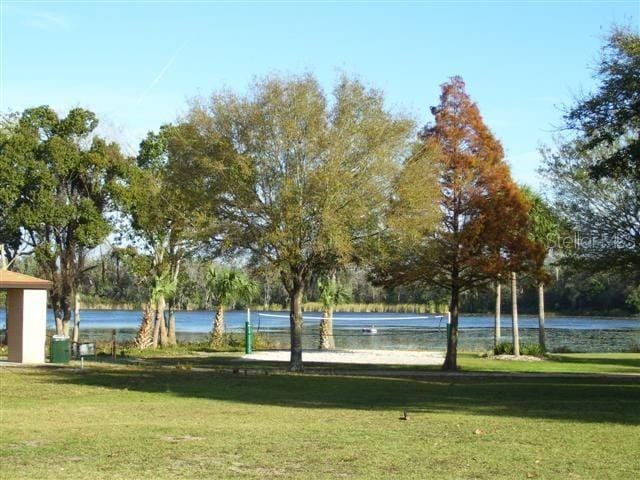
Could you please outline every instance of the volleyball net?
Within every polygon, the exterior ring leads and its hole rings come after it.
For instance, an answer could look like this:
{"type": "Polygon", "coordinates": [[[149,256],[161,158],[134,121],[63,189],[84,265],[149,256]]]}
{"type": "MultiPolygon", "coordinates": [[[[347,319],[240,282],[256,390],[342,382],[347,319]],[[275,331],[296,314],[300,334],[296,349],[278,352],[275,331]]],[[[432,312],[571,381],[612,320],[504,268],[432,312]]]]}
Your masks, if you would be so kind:
{"type": "MultiPolygon", "coordinates": [[[[394,315],[349,315],[340,313],[334,314],[332,320],[333,329],[329,336],[337,349],[355,350],[360,349],[416,349],[421,350],[426,349],[441,348],[446,345],[447,325],[447,314],[413,316],[400,314],[394,315]]],[[[290,316],[286,314],[268,313],[259,313],[252,320],[252,328],[255,341],[254,350],[277,350],[290,348],[290,316]]],[[[304,313],[303,318],[302,337],[303,349],[318,349],[320,342],[320,326],[324,316],[320,313],[304,313]]]]}

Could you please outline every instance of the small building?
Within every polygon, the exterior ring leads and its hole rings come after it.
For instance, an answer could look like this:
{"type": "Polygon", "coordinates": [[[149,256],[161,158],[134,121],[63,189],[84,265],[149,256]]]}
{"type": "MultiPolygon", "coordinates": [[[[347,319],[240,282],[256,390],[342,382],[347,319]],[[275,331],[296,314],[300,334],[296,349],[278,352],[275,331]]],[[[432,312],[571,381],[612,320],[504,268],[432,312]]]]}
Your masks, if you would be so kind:
{"type": "Polygon", "coordinates": [[[34,277],[6,270],[0,270],[0,290],[7,290],[6,324],[8,341],[8,358],[9,362],[39,364],[45,362],[46,327],[47,302],[47,290],[52,289],[52,282],[34,277]]]}

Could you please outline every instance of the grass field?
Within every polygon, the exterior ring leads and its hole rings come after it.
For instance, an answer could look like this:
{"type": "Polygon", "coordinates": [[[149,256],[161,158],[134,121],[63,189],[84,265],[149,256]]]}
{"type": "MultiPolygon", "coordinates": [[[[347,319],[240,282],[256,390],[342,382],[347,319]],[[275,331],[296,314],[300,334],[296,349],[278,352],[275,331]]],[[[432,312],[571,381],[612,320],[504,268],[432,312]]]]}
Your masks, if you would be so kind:
{"type": "Polygon", "coordinates": [[[384,369],[389,377],[374,377],[371,368],[348,372],[345,366],[317,366],[304,375],[285,374],[274,365],[259,366],[237,362],[236,354],[192,358],[185,353],[177,358],[145,359],[143,364],[90,363],[86,368],[0,368],[1,391],[0,454],[0,479],[45,478],[391,478],[586,478],[638,478],[640,474],[640,377],[588,376],[584,373],[640,373],[640,354],[562,355],[551,361],[526,363],[490,360],[463,354],[461,364],[465,371],[515,373],[526,371],[548,372],[548,377],[493,376],[445,377],[427,368],[414,372],[422,377],[405,378],[406,369],[384,369]],[[409,421],[399,420],[404,409],[409,410],[409,421]],[[318,375],[331,367],[333,375],[318,375]]]}

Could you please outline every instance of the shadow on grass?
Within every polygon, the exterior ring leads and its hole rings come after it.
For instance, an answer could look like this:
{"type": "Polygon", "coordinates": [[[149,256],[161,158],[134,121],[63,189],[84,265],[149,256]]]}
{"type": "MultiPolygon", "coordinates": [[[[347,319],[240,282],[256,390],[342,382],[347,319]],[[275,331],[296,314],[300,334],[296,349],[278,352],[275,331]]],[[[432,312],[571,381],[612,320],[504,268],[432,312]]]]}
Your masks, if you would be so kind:
{"type": "MultiPolygon", "coordinates": [[[[281,372],[288,370],[288,361],[270,361],[250,359],[245,359],[237,354],[226,355],[219,352],[208,352],[206,356],[189,355],[183,356],[150,357],[137,359],[135,358],[123,359],[131,363],[149,366],[172,366],[187,365],[199,368],[215,368],[219,367],[247,369],[253,371],[260,371],[271,370],[281,372]]],[[[327,362],[305,362],[304,367],[306,373],[337,373],[347,371],[351,372],[356,371],[381,371],[441,372],[441,365],[409,365],[363,364],[327,362]]]]}
{"type": "Polygon", "coordinates": [[[581,422],[603,422],[632,425],[640,425],[640,382],[636,379],[588,378],[546,378],[514,379],[440,378],[428,379],[384,378],[349,376],[275,375],[255,372],[245,376],[242,369],[236,374],[219,372],[136,367],[104,367],[94,369],[77,370],[63,369],[45,373],[40,371],[34,375],[42,375],[43,382],[55,382],[184,397],[297,408],[328,408],[401,411],[407,409],[414,412],[459,413],[545,419],[571,420],[581,422]]]}
{"type": "Polygon", "coordinates": [[[583,354],[577,355],[571,355],[551,354],[550,357],[553,361],[569,363],[600,365],[614,365],[640,369],[640,355],[632,356],[618,357],[611,355],[604,357],[603,356],[583,354]]]}

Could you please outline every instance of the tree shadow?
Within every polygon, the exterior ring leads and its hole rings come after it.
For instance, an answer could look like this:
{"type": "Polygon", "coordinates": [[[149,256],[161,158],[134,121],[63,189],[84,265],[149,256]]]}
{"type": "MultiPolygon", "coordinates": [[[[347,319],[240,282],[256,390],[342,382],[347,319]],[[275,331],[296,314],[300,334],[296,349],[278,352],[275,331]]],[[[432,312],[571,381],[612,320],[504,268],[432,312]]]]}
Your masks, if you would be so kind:
{"type": "Polygon", "coordinates": [[[630,355],[622,358],[618,358],[611,356],[601,357],[596,355],[592,356],[587,356],[585,353],[580,356],[566,356],[554,354],[551,354],[550,357],[553,361],[571,363],[586,364],[609,365],[622,366],[630,368],[636,368],[640,370],[640,355],[630,355]]]}
{"type": "Polygon", "coordinates": [[[640,381],[635,378],[519,378],[437,377],[425,379],[390,377],[367,377],[352,375],[315,375],[271,374],[267,371],[236,369],[236,373],[211,369],[196,370],[169,368],[103,366],[95,369],[64,369],[41,373],[44,382],[55,381],[72,385],[81,385],[242,403],[300,408],[355,409],[447,413],[464,413],[542,419],[551,419],[636,425],[640,425],[640,381]]]}

